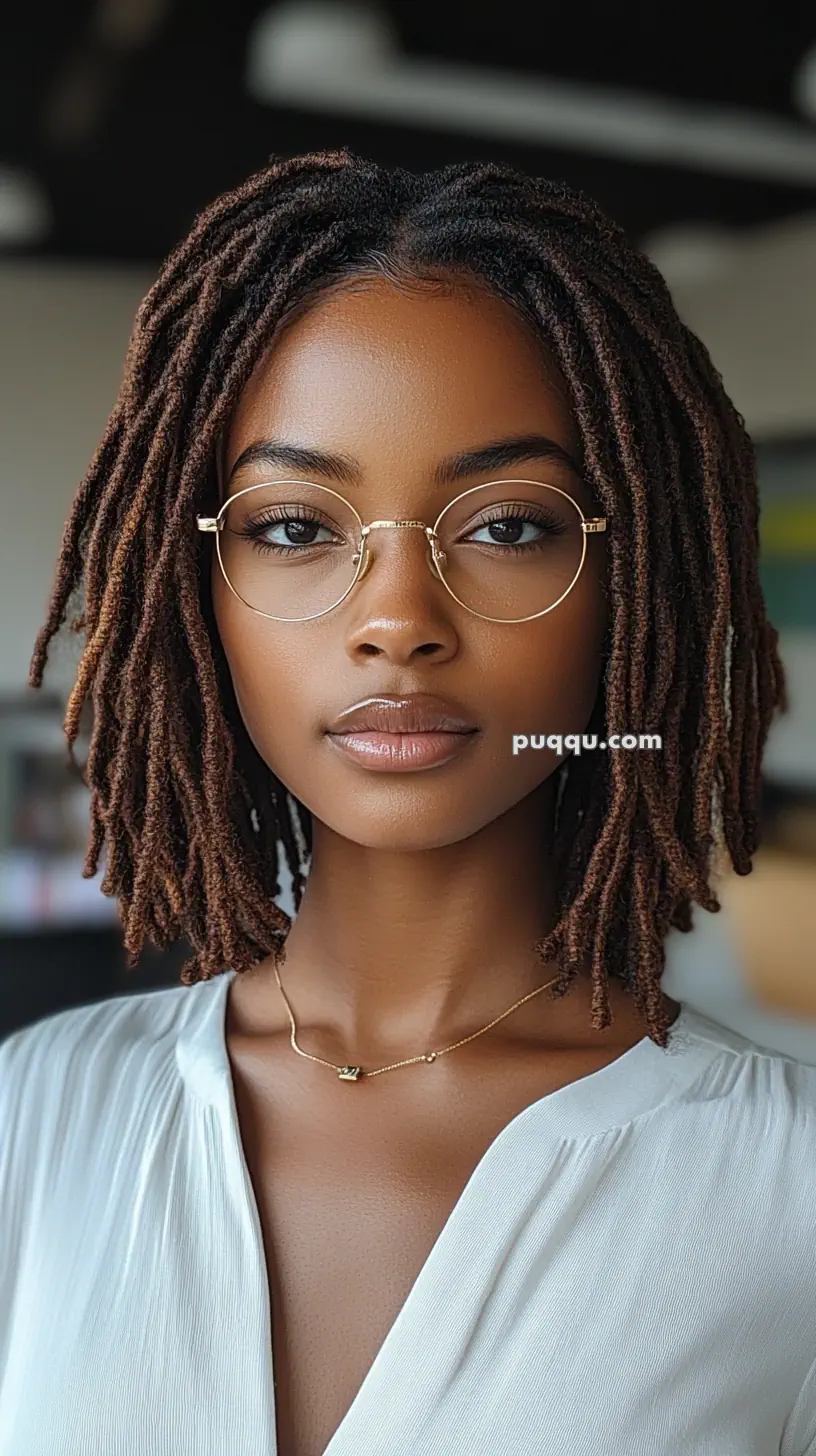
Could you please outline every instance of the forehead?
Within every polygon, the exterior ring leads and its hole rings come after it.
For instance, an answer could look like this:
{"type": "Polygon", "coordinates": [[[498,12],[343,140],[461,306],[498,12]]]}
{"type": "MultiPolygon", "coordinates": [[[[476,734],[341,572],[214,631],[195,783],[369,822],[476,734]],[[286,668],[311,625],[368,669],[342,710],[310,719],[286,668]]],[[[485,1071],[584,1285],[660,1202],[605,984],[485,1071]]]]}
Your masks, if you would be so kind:
{"type": "Polygon", "coordinates": [[[249,441],[271,433],[326,448],[340,448],[362,459],[404,454],[407,447],[428,460],[500,435],[540,431],[574,452],[579,443],[566,385],[550,354],[513,306],[484,289],[470,284],[406,290],[385,279],[371,279],[331,290],[288,326],[265,352],[237,403],[227,435],[224,464],[228,468],[249,441]]]}

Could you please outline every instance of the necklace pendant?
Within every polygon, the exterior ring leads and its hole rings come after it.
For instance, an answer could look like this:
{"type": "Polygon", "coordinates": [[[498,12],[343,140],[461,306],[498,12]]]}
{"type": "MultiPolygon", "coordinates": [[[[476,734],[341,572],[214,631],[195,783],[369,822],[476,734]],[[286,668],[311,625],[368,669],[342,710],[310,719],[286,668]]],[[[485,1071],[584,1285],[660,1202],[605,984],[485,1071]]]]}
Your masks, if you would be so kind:
{"type": "Polygon", "coordinates": [[[349,1065],[338,1068],[338,1078],[341,1080],[346,1080],[357,1081],[362,1075],[362,1068],[358,1066],[353,1066],[349,1065]]]}

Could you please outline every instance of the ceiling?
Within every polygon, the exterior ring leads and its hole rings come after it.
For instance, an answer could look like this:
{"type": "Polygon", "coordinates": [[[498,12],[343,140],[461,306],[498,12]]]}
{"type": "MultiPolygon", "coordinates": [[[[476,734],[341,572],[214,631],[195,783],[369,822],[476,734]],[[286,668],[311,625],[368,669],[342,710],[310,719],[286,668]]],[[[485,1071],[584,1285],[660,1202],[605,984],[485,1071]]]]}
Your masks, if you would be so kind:
{"type": "MultiPolygon", "coordinates": [[[[816,182],[808,185],[625,160],[536,144],[502,141],[260,104],[248,95],[243,78],[251,23],[269,6],[253,0],[41,0],[6,19],[0,65],[0,164],[24,168],[36,177],[49,199],[54,221],[46,239],[17,250],[25,255],[157,263],[183,235],[200,207],[275,155],[345,145],[378,161],[420,169],[475,157],[505,160],[589,191],[637,238],[669,224],[691,221],[730,225],[758,223],[816,208],[816,182]],[[120,42],[130,24],[129,48],[120,42]],[[101,22],[108,7],[108,37],[101,22]]],[[[581,5],[530,5],[528,0],[483,0],[471,5],[433,0],[382,0],[408,54],[606,86],[628,87],[658,96],[749,108],[806,124],[791,103],[791,80],[802,54],[816,41],[816,13],[790,1],[664,0],[650,5],[587,0],[581,5]]]]}

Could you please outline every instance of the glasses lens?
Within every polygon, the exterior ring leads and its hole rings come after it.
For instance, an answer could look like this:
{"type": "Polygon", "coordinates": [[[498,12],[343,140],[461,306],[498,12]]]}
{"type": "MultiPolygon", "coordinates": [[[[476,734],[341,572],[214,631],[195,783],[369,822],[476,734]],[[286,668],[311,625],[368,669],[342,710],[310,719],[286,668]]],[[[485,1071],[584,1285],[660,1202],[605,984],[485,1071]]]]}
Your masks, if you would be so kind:
{"type": "Polygon", "coordinates": [[[571,587],[581,569],[584,538],[581,517],[573,501],[551,486],[523,481],[503,481],[473,489],[451,504],[436,527],[446,559],[438,565],[448,587],[461,603],[481,615],[501,620],[512,620],[540,614],[553,607],[571,587]]]}
{"type": "Polygon", "coordinates": [[[249,607],[278,619],[299,620],[329,610],[346,594],[355,579],[360,541],[360,524],[352,508],[329,488],[302,482],[277,482],[248,489],[230,499],[218,539],[223,569],[233,590],[249,607]]]}

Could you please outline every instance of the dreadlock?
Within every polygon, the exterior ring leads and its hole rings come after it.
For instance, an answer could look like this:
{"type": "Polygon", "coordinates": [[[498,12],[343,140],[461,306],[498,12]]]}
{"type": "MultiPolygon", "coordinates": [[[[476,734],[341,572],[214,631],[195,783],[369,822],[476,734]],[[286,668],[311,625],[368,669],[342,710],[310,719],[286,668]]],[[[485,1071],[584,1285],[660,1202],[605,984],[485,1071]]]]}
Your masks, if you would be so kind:
{"type": "Polygon", "coordinates": [[[146,938],[162,949],[185,935],[194,952],[180,970],[186,985],[281,954],[291,920],[277,904],[280,844],[299,907],[312,840],[311,817],[261,760],[242,723],[213,615],[206,553],[194,517],[214,495],[216,447],[242,389],[281,324],[335,282],[378,270],[396,278],[474,277],[514,305],[551,352],[566,379],[583,444],[586,479],[615,528],[608,536],[610,621],[597,723],[662,734],[662,753],[574,755],[562,764],[554,831],[558,922],[535,950],[561,967],[551,998],[565,994],[582,964],[592,966],[592,1027],[609,1025],[608,976],[628,984],[656,1044],[667,1046],[668,1018],[660,1000],[668,928],[691,929],[691,903],[720,910],[709,883],[715,820],[736,873],[747,874],[759,840],[758,799],[763,748],[774,710],[788,705],[776,630],[768,623],[758,573],[758,499],[753,448],[704,346],[679,320],[662,276],[588,197],[498,164],[457,163],[425,174],[382,168],[345,150],[277,159],[206,208],[164,266],[136,313],[119,395],[66,523],[47,617],[33,648],[29,685],[40,688],[50,642],[62,625],[74,593],[84,587],[82,611],[69,625],[85,639],[63,724],[71,756],[84,703],[92,696],[93,723],[84,775],[91,792],[90,838],[82,875],[93,877],[107,837],[103,893],[118,899],[128,966],[135,966],[146,938]]]}

